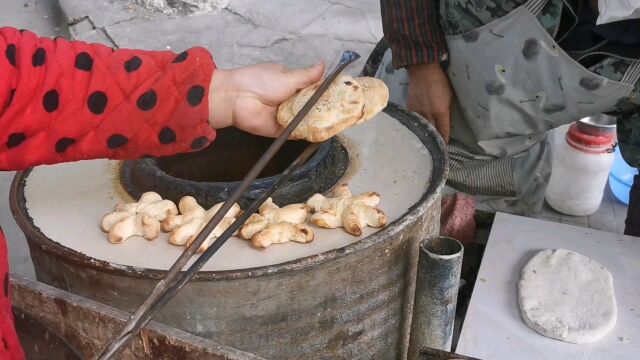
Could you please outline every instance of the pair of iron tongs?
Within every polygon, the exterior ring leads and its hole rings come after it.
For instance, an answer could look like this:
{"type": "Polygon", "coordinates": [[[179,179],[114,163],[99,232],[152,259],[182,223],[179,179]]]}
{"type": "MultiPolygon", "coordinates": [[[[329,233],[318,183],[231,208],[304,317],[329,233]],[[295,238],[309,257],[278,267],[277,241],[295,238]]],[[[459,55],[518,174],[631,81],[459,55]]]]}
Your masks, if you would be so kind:
{"type": "Polygon", "coordinates": [[[202,267],[267,199],[290,178],[291,174],[311,157],[322,143],[314,143],[308,146],[283,172],[276,183],[262,193],[227,230],[222,233],[204,253],[200,255],[186,271],[182,270],[195,253],[226,214],[259,175],[269,162],[288,139],[292,133],[310,111],[330,85],[347,66],[360,58],[358,53],[351,51],[344,51],[336,67],[332,70],[313,95],[282,133],[271,145],[243,179],[240,185],[223,204],[221,208],[205,226],[168,271],[164,278],[160,280],[151,293],[132,315],[119,334],[111,340],[108,344],[94,359],[103,360],[110,359],[121,348],[127,345],[131,340],[151,319],[202,267]]]}

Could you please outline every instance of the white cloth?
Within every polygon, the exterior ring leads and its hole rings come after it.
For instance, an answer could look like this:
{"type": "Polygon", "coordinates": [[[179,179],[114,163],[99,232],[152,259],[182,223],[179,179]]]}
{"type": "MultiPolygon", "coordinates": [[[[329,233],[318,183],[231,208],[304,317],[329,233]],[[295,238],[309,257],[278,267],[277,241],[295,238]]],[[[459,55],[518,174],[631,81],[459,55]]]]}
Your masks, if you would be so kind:
{"type": "Polygon", "coordinates": [[[640,0],[598,0],[598,7],[599,15],[595,24],[600,25],[615,22],[634,19],[640,19],[640,0]]]}

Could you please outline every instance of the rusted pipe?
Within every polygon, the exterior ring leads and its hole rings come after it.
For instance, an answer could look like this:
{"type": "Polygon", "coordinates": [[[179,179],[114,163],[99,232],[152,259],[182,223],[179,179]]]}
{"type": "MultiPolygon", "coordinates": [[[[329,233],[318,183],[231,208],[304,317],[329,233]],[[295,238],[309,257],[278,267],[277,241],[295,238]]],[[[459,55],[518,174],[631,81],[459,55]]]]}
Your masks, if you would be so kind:
{"type": "Polygon", "coordinates": [[[446,351],[450,351],[452,338],[463,253],[463,247],[456,239],[440,236],[434,236],[421,241],[417,270],[416,285],[408,358],[412,360],[417,359],[420,349],[429,348],[446,351]]]}

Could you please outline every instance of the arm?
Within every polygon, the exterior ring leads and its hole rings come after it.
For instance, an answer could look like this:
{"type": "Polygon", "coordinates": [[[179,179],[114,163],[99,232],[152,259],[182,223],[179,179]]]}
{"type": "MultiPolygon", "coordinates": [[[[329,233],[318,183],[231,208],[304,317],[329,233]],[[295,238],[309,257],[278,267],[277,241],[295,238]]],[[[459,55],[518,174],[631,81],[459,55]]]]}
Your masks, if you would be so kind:
{"type": "Polygon", "coordinates": [[[391,47],[393,54],[393,64],[397,69],[411,65],[445,61],[448,55],[443,33],[440,24],[438,0],[380,0],[384,34],[391,47]]]}
{"type": "Polygon", "coordinates": [[[211,80],[215,65],[209,53],[204,48],[193,48],[179,54],[166,51],[114,50],[103,45],[58,39],[39,38],[35,34],[10,28],[0,28],[0,169],[9,170],[23,169],[30,166],[96,158],[133,159],[148,155],[160,156],[196,150],[206,146],[216,135],[209,122],[208,96],[211,80]]]}
{"type": "Polygon", "coordinates": [[[277,64],[262,64],[234,69],[217,69],[210,54],[204,48],[193,48],[178,54],[166,51],[115,50],[102,45],[39,38],[31,33],[0,27],[0,169],[17,170],[36,165],[98,158],[133,159],[149,155],[161,156],[198,150],[208,145],[215,135],[215,129],[233,126],[256,135],[274,137],[282,131],[275,118],[278,106],[297,91],[319,81],[324,71],[323,63],[304,69],[290,69],[277,64]]]}
{"type": "Polygon", "coordinates": [[[453,101],[453,91],[446,75],[440,63],[448,58],[448,54],[443,32],[440,25],[438,0],[381,0],[381,6],[385,38],[389,41],[393,55],[393,65],[397,68],[406,67],[409,75],[409,83],[407,103],[408,108],[420,114],[433,123],[446,141],[448,141],[450,132],[449,117],[453,101]]]}

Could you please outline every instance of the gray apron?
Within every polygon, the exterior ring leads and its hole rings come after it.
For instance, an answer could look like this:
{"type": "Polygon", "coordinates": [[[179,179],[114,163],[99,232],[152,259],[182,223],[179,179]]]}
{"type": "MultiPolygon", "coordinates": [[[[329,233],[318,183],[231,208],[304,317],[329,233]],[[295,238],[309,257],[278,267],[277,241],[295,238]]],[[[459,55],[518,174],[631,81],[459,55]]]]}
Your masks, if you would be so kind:
{"type": "MultiPolygon", "coordinates": [[[[548,131],[590,115],[613,110],[617,102],[628,97],[640,75],[640,62],[633,63],[619,83],[593,73],[575,61],[560,48],[536,18],[548,0],[531,0],[503,17],[472,31],[446,38],[450,57],[447,71],[456,96],[456,102],[451,117],[451,139],[449,147],[451,166],[448,185],[457,190],[478,195],[477,199],[496,211],[526,214],[536,213],[541,207],[551,169],[549,145],[546,139],[548,131]]],[[[376,76],[389,85],[391,101],[406,106],[408,76],[404,69],[394,71],[391,64],[391,50],[384,55],[376,76]]]]}

